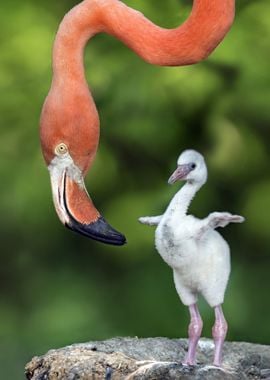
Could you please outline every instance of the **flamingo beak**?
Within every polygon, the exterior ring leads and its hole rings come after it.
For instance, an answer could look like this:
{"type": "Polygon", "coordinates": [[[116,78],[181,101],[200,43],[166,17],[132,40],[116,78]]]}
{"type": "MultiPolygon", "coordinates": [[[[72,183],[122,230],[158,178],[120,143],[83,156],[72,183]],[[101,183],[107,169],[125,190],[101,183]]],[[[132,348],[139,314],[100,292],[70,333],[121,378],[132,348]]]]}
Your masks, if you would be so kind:
{"type": "Polygon", "coordinates": [[[173,172],[168,181],[169,184],[174,184],[176,181],[181,180],[185,180],[187,175],[192,171],[192,168],[190,164],[182,164],[184,165],[179,165],[175,171],[173,172]]]}
{"type": "Polygon", "coordinates": [[[126,237],[110,226],[102,216],[97,211],[90,198],[85,187],[82,174],[78,174],[78,170],[75,171],[73,166],[72,168],[64,168],[61,170],[50,170],[54,204],[58,215],[63,224],[68,228],[90,238],[107,244],[116,245],[122,245],[126,243],[126,237]]]}

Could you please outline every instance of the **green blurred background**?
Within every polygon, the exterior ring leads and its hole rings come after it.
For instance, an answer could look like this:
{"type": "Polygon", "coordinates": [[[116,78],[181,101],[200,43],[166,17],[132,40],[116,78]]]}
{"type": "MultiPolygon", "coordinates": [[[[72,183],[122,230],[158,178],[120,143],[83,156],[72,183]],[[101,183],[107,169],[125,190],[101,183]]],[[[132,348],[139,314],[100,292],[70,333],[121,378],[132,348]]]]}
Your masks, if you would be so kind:
{"type": "MultiPolygon", "coordinates": [[[[176,160],[182,149],[195,148],[205,155],[209,168],[209,179],[192,204],[191,211],[201,218],[216,210],[224,210],[242,214],[248,219],[244,225],[231,225],[221,232],[230,242],[232,253],[232,273],[224,308],[229,324],[228,339],[266,343],[270,342],[269,303],[270,193],[269,149],[270,125],[270,4],[269,0],[238,1],[235,25],[225,40],[208,60],[192,67],[166,68],[150,66],[112,37],[101,35],[95,37],[87,48],[85,58],[87,74],[101,116],[101,142],[96,161],[87,178],[87,186],[97,206],[113,226],[126,234],[129,244],[121,248],[102,245],[75,234],[63,227],[57,217],[52,203],[48,172],[41,156],[38,133],[38,122],[41,106],[50,86],[51,72],[51,49],[56,29],[65,12],[74,5],[75,1],[15,0],[1,3],[1,64],[0,68],[1,102],[1,185],[0,189],[1,223],[0,357],[1,379],[23,380],[23,366],[32,356],[66,344],[121,335],[186,337],[189,311],[179,302],[173,283],[171,271],[163,262],[154,248],[154,229],[137,224],[138,216],[160,214],[179,186],[168,187],[166,182],[176,164],[176,160]]],[[[155,22],[165,27],[175,27],[189,14],[191,0],[124,0],[127,4],[140,10],[155,22]]],[[[203,334],[210,337],[213,313],[203,300],[200,306],[205,323],[203,334]]]]}

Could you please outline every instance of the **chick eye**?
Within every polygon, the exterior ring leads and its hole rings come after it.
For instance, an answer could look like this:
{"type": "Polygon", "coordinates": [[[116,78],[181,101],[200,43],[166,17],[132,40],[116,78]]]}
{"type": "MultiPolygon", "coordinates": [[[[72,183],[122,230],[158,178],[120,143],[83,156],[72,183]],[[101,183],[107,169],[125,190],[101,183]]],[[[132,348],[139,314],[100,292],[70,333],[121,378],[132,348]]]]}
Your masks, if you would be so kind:
{"type": "Polygon", "coordinates": [[[68,149],[66,145],[67,144],[61,143],[59,144],[55,147],[55,151],[56,155],[60,156],[68,152],[68,149]]]}
{"type": "Polygon", "coordinates": [[[193,171],[196,167],[196,164],[195,163],[191,163],[191,168],[193,171]]]}

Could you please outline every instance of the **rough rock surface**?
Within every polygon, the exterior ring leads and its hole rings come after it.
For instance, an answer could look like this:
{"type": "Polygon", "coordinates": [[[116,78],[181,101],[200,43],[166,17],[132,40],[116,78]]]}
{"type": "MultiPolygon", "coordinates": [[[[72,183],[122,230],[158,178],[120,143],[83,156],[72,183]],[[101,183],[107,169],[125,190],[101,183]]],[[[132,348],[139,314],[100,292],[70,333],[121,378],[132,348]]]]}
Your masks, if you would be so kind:
{"type": "Polygon", "coordinates": [[[213,341],[205,339],[200,339],[197,356],[197,365],[192,367],[185,366],[181,364],[187,349],[187,340],[183,339],[151,338],[142,339],[134,338],[116,338],[110,340],[76,344],[55,350],[51,350],[46,354],[40,357],[34,357],[26,367],[26,379],[31,380],[96,380],[100,379],[109,380],[117,380],[160,379],[164,380],[171,379],[182,379],[186,380],[193,379],[214,380],[270,379],[270,346],[266,346],[254,344],[229,342],[225,342],[223,368],[217,368],[211,365],[213,354],[213,341]]]}

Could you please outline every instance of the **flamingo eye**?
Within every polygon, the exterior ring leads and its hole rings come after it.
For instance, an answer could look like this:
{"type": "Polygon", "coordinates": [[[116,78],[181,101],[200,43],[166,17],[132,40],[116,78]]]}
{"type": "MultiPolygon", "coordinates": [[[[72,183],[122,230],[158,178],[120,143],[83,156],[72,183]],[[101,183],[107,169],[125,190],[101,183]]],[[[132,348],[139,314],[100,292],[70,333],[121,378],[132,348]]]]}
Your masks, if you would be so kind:
{"type": "Polygon", "coordinates": [[[59,144],[55,147],[55,154],[59,156],[63,155],[68,152],[68,149],[66,145],[67,144],[61,143],[59,144]]]}

